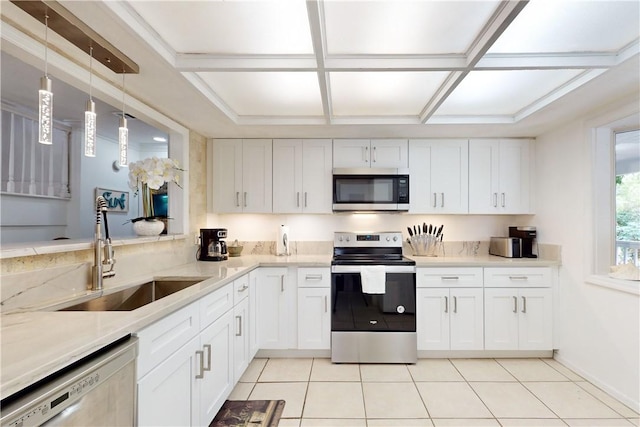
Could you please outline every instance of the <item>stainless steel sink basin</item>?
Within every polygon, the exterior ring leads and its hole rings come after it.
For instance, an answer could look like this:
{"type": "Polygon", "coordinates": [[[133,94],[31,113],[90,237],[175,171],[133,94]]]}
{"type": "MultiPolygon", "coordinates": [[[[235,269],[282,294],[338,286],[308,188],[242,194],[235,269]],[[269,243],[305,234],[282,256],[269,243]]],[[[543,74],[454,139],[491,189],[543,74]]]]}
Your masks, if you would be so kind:
{"type": "Polygon", "coordinates": [[[59,311],[131,311],[193,285],[202,281],[201,279],[193,279],[191,280],[157,280],[128,288],[120,291],[108,294],[58,310],[59,311]]]}

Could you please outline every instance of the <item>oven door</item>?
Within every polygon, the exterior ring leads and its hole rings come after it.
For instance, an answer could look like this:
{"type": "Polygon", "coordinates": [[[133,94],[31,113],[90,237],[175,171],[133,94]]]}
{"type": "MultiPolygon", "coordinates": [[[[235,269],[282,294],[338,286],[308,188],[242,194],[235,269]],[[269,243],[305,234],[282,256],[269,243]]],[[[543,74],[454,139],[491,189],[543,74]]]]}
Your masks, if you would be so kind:
{"type": "Polygon", "coordinates": [[[332,281],[331,288],[332,306],[331,331],[337,332],[416,332],[416,282],[414,269],[411,267],[412,272],[386,272],[385,294],[367,294],[362,291],[361,277],[359,271],[353,272],[335,272],[331,274],[332,281]]]}

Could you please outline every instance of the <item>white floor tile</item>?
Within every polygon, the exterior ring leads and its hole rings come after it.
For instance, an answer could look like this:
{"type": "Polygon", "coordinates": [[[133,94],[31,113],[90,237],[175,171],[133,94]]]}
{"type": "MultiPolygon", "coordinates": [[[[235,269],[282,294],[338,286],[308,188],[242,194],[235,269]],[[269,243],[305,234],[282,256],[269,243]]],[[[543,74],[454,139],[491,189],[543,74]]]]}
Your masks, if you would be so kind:
{"type": "Polygon", "coordinates": [[[275,359],[273,358],[268,360],[257,382],[282,382],[309,381],[313,359],[275,359]]]}
{"type": "Polygon", "coordinates": [[[255,383],[244,383],[238,382],[232,391],[227,400],[248,400],[250,394],[254,387],[255,383]]]}
{"type": "Polygon", "coordinates": [[[249,397],[250,400],[285,400],[285,407],[282,416],[284,418],[301,418],[308,383],[303,382],[287,383],[279,383],[257,383],[249,397]]]}
{"type": "Polygon", "coordinates": [[[569,381],[569,379],[558,371],[539,359],[498,359],[497,362],[511,373],[515,377],[520,381],[569,381]]]}
{"type": "Polygon", "coordinates": [[[278,427],[300,427],[300,424],[301,420],[296,418],[291,418],[287,419],[281,418],[279,421],[278,427]]]}
{"type": "Polygon", "coordinates": [[[253,359],[246,370],[239,380],[241,382],[256,383],[263,369],[266,364],[268,359],[257,358],[253,359]]]}
{"type": "Polygon", "coordinates": [[[572,381],[584,381],[584,379],[570,369],[566,367],[559,362],[553,359],[542,359],[545,363],[557,370],[568,378],[572,381]]]}
{"type": "Polygon", "coordinates": [[[365,409],[367,418],[399,419],[403,418],[429,418],[428,414],[423,404],[417,389],[413,383],[375,383],[362,383],[365,403],[365,409]]]}
{"type": "Polygon", "coordinates": [[[311,382],[308,387],[303,414],[303,418],[365,418],[364,401],[362,391],[362,387],[360,382],[311,382]]]}
{"type": "Polygon", "coordinates": [[[499,421],[502,427],[566,427],[567,425],[565,422],[558,418],[552,419],[535,419],[519,418],[515,418],[509,419],[501,418],[497,421],[499,421]]]}
{"type": "Polygon", "coordinates": [[[402,364],[361,364],[360,369],[361,377],[363,382],[413,382],[412,378],[406,365],[402,364]]]}
{"type": "Polygon", "coordinates": [[[501,427],[497,420],[493,419],[433,419],[434,427],[501,427]]]}
{"type": "Polygon", "coordinates": [[[303,418],[302,420],[301,427],[367,427],[367,421],[364,419],[313,419],[303,418]]]}
{"type": "Polygon", "coordinates": [[[451,361],[457,369],[467,381],[471,382],[478,381],[516,381],[516,379],[505,369],[493,359],[452,359],[451,361]]]}
{"type": "Polygon", "coordinates": [[[311,381],[360,381],[360,368],[358,364],[333,364],[330,359],[314,359],[311,374],[311,381]]]}
{"type": "Polygon", "coordinates": [[[419,359],[415,365],[408,365],[408,369],[414,381],[423,381],[427,382],[436,381],[464,381],[464,379],[451,362],[447,359],[419,359]]]}
{"type": "Polygon", "coordinates": [[[622,418],[616,419],[563,419],[570,427],[631,427],[634,425],[627,420],[622,418]]]}
{"type": "Polygon", "coordinates": [[[494,417],[466,382],[418,382],[416,385],[431,418],[490,418],[494,417]]]}
{"type": "Polygon", "coordinates": [[[621,416],[585,391],[585,390],[573,383],[559,382],[529,382],[524,384],[528,389],[561,418],[618,418],[621,416]]]}
{"type": "Polygon", "coordinates": [[[622,403],[616,399],[612,397],[592,384],[584,381],[579,381],[581,382],[576,382],[576,384],[601,401],[611,408],[616,412],[622,416],[626,418],[630,418],[639,417],[639,414],[632,409],[622,403]]]}
{"type": "Polygon", "coordinates": [[[370,427],[433,427],[433,422],[429,419],[367,419],[367,426],[370,427]]]}
{"type": "Polygon", "coordinates": [[[483,402],[493,414],[496,418],[557,418],[557,416],[546,407],[528,390],[521,383],[499,382],[475,382],[470,384],[483,402]]]}

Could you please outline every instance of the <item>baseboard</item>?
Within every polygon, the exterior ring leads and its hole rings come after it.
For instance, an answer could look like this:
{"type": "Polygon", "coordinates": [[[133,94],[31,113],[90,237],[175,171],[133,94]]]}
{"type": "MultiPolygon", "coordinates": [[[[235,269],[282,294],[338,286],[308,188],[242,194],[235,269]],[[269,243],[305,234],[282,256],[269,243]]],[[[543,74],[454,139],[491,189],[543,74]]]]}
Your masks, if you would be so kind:
{"type": "Polygon", "coordinates": [[[520,350],[418,350],[418,358],[426,359],[427,358],[553,358],[553,350],[532,350],[528,351],[520,350]]]}
{"type": "Polygon", "coordinates": [[[255,358],[331,358],[331,350],[310,350],[288,349],[260,349],[256,354],[255,358]]]}

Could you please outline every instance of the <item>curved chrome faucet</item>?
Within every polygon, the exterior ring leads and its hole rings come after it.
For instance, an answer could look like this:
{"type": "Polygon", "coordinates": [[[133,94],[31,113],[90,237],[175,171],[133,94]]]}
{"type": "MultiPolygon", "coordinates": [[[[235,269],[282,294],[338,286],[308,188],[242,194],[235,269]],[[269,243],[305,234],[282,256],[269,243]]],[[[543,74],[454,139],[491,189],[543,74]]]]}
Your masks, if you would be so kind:
{"type": "Polygon", "coordinates": [[[92,290],[98,291],[103,289],[103,279],[115,276],[113,269],[115,262],[114,253],[109,234],[107,219],[107,201],[101,196],[96,197],[96,227],[94,237],[94,264],[92,270],[92,290]],[[103,216],[105,227],[105,239],[102,238],[101,227],[101,220],[103,216]],[[104,272],[104,266],[109,266],[108,270],[104,272]],[[104,249],[104,261],[102,260],[103,254],[104,249]]]}

